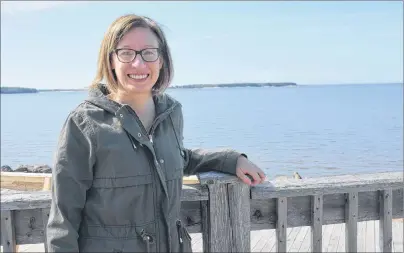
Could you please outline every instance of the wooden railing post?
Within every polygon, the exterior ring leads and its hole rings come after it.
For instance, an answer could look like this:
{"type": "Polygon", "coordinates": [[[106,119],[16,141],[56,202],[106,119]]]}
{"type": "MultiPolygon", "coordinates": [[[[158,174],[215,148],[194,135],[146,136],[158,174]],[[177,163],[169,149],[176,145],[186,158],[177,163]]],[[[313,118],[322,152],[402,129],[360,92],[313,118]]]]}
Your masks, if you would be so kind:
{"type": "Polygon", "coordinates": [[[13,211],[2,211],[1,216],[1,232],[3,251],[4,253],[13,252],[17,252],[16,240],[15,233],[15,224],[13,211]]]}
{"type": "Polygon", "coordinates": [[[203,244],[204,252],[250,252],[250,187],[241,182],[237,177],[225,174],[214,172],[200,174],[199,179],[200,183],[207,186],[209,191],[209,196],[207,210],[202,209],[202,230],[204,242],[203,244]]]}
{"type": "Polygon", "coordinates": [[[312,252],[322,252],[322,236],[323,214],[323,195],[314,195],[312,196],[311,197],[312,211],[311,238],[311,248],[312,252]]]}
{"type": "Polygon", "coordinates": [[[217,182],[218,183],[208,184],[209,194],[208,206],[209,212],[208,228],[209,238],[208,248],[207,252],[231,252],[232,248],[231,241],[231,226],[229,214],[229,205],[228,200],[227,185],[217,182]]]}
{"type": "Polygon", "coordinates": [[[48,222],[50,209],[48,208],[43,208],[45,209],[41,209],[42,213],[42,221],[43,227],[44,243],[44,249],[45,253],[49,252],[48,251],[46,231],[47,225],[48,222]]]}
{"type": "Polygon", "coordinates": [[[358,192],[351,192],[346,194],[345,213],[345,248],[346,252],[358,252],[357,245],[358,238],[357,233],[358,209],[358,192]]]}
{"type": "Polygon", "coordinates": [[[232,230],[232,252],[251,252],[250,227],[250,187],[242,182],[236,182],[228,185],[229,202],[230,218],[232,230]]]}
{"type": "Polygon", "coordinates": [[[380,192],[380,209],[379,232],[379,238],[380,242],[379,243],[381,252],[392,252],[392,197],[393,199],[392,189],[387,189],[380,192]]]}
{"type": "Polygon", "coordinates": [[[277,199],[277,215],[276,236],[277,240],[276,245],[276,252],[286,252],[287,250],[287,198],[285,197],[280,197],[278,198],[277,199]]]}

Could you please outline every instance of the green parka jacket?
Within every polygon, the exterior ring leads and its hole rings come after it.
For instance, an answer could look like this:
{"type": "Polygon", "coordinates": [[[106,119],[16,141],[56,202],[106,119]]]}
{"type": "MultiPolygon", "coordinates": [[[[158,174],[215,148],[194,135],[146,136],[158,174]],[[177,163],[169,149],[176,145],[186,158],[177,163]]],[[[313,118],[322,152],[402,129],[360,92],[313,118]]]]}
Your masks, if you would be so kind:
{"type": "Polygon", "coordinates": [[[47,244],[49,252],[191,252],[191,238],[180,220],[181,193],[183,176],[213,170],[229,173],[235,175],[237,159],[241,154],[232,150],[210,152],[200,149],[194,150],[186,149],[183,145],[183,117],[181,104],[167,94],[155,95],[156,118],[149,132],[145,130],[135,112],[127,105],[121,105],[107,98],[107,91],[102,84],[96,89],[90,90],[89,97],[69,114],[60,134],[52,175],[52,199],[49,219],[47,226],[47,244]]]}

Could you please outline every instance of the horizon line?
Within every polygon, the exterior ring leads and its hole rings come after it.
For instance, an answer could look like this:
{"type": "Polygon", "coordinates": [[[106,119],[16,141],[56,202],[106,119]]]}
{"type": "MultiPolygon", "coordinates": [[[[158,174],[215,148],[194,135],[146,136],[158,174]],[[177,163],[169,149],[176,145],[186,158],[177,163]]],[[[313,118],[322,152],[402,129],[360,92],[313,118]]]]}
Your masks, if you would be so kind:
{"type": "MultiPolygon", "coordinates": [[[[285,82],[241,82],[229,83],[231,82],[225,83],[204,83],[182,84],[180,85],[176,84],[172,84],[167,88],[174,87],[178,87],[192,85],[212,85],[235,84],[259,84],[270,83],[277,84],[288,83],[292,83],[296,85],[297,86],[312,86],[343,85],[374,85],[379,84],[377,85],[392,84],[404,84],[403,80],[398,82],[355,82],[333,83],[307,83],[285,82]]],[[[0,83],[0,88],[23,88],[27,89],[46,90],[80,90],[87,89],[90,87],[74,88],[67,88],[63,87],[59,88],[47,88],[35,87],[13,86],[2,86],[0,83]]]]}

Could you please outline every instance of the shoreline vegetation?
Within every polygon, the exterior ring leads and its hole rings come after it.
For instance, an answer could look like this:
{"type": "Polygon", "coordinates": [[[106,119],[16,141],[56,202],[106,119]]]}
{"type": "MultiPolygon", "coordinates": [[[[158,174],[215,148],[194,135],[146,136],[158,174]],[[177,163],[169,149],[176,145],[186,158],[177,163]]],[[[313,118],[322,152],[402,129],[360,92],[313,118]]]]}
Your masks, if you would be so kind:
{"type": "MultiPolygon", "coordinates": [[[[298,84],[291,82],[281,82],[279,83],[240,83],[218,84],[196,84],[171,86],[167,89],[180,89],[201,88],[224,88],[247,87],[278,87],[291,86],[295,86],[298,84]]],[[[83,91],[87,90],[86,88],[78,89],[38,89],[34,88],[16,87],[1,87],[1,94],[15,94],[28,93],[51,92],[66,92],[79,91],[83,91]]]]}

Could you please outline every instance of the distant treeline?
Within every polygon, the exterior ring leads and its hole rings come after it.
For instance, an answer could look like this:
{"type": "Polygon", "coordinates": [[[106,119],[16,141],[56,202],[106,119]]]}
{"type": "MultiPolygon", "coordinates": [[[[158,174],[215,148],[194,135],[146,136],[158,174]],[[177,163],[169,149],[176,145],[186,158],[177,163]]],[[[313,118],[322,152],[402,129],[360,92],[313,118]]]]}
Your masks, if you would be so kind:
{"type": "Polygon", "coordinates": [[[84,91],[87,89],[82,88],[84,89],[40,89],[37,91],[42,92],[50,92],[65,91],[84,91]]]}
{"type": "Polygon", "coordinates": [[[1,94],[6,94],[23,93],[37,93],[38,91],[37,89],[33,88],[14,87],[13,87],[1,87],[1,94]]]}
{"type": "MultiPolygon", "coordinates": [[[[296,86],[296,83],[286,82],[280,83],[240,83],[218,84],[191,84],[178,86],[174,86],[168,87],[171,89],[194,88],[221,88],[244,87],[269,87],[296,86]]],[[[87,89],[37,89],[33,88],[13,87],[1,87],[1,93],[4,94],[27,93],[49,92],[66,91],[83,91],[87,89]]]]}
{"type": "Polygon", "coordinates": [[[193,84],[178,86],[174,86],[170,88],[175,88],[179,89],[184,88],[224,88],[245,87],[275,87],[290,86],[294,86],[298,85],[295,83],[287,82],[284,82],[280,83],[239,83],[219,84],[193,84]]]}
{"type": "Polygon", "coordinates": [[[25,93],[29,93],[48,92],[67,91],[83,91],[86,89],[40,89],[32,88],[14,87],[1,87],[1,93],[4,94],[10,94],[25,93]]]}

